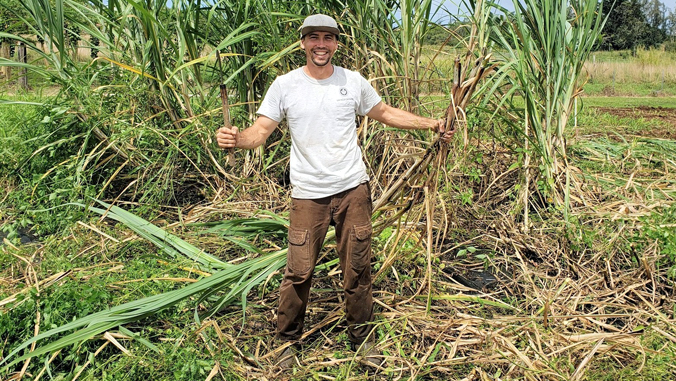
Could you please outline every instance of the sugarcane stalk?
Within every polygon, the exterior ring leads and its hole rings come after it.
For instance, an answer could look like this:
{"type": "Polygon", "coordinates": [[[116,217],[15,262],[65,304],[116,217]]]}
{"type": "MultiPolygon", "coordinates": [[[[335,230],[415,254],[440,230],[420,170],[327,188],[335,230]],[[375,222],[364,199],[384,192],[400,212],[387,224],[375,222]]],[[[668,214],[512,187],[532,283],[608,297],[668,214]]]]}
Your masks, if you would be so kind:
{"type": "MultiPolygon", "coordinates": [[[[231,129],[232,127],[230,120],[229,107],[227,95],[227,89],[225,84],[220,84],[219,89],[220,87],[220,95],[222,103],[222,111],[224,122],[224,127],[231,129]]],[[[227,160],[228,165],[233,166],[235,165],[234,154],[234,148],[229,148],[228,151],[228,162],[227,160]]]]}

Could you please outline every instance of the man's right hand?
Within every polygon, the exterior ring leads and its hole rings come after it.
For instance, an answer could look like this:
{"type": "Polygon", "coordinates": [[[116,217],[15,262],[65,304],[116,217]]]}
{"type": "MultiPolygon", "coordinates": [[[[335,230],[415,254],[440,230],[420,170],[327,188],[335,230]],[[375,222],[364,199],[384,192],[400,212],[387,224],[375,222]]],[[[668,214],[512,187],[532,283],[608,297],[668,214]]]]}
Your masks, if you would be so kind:
{"type": "Polygon", "coordinates": [[[229,128],[225,127],[221,127],[217,132],[216,136],[217,140],[218,146],[225,149],[235,148],[236,147],[239,136],[238,128],[236,127],[229,128]]]}

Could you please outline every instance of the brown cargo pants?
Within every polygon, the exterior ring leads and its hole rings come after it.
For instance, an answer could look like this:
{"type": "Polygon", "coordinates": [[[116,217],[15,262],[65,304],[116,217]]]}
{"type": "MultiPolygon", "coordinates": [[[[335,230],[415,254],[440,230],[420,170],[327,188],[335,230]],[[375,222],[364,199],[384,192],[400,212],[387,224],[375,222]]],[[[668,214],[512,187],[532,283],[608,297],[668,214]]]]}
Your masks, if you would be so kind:
{"type": "Polygon", "coordinates": [[[289,247],[285,272],[280,288],[278,311],[277,337],[281,340],[298,340],[303,332],[304,320],[314,268],[329,226],[335,225],[337,248],[343,278],[349,339],[354,344],[361,344],[368,336],[373,315],[370,260],[371,256],[371,227],[372,204],[370,190],[367,182],[356,187],[332,196],[319,199],[293,199],[290,212],[289,247]]]}

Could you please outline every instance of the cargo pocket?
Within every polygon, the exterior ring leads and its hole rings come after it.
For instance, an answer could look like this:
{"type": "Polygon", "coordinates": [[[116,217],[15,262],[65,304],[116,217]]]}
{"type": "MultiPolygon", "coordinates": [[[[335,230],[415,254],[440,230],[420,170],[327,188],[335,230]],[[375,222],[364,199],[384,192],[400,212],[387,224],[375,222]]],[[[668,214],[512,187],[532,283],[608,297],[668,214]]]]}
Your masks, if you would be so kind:
{"type": "Polygon", "coordinates": [[[290,228],[288,233],[289,247],[287,257],[287,266],[292,273],[296,275],[303,275],[310,271],[311,265],[310,251],[309,248],[308,230],[292,229],[290,228]]]}
{"type": "Polygon", "coordinates": [[[368,266],[370,266],[370,261],[372,226],[370,222],[368,224],[359,226],[354,224],[351,236],[351,244],[352,248],[351,263],[352,268],[359,274],[368,266]]]}

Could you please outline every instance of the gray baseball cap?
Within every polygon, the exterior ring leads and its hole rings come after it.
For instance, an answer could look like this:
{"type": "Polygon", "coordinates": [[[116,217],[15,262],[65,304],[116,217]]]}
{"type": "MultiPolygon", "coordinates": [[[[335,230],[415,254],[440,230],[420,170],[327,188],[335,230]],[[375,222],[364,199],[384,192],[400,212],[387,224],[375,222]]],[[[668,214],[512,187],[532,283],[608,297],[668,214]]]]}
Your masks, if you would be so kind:
{"type": "Polygon", "coordinates": [[[322,14],[316,14],[307,17],[304,21],[300,29],[301,38],[309,33],[317,31],[322,31],[332,33],[336,35],[340,34],[337,23],[332,17],[322,14]]]}

